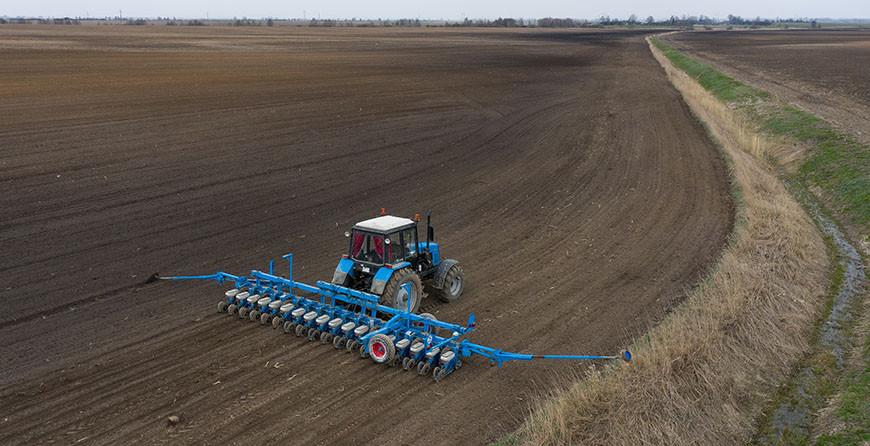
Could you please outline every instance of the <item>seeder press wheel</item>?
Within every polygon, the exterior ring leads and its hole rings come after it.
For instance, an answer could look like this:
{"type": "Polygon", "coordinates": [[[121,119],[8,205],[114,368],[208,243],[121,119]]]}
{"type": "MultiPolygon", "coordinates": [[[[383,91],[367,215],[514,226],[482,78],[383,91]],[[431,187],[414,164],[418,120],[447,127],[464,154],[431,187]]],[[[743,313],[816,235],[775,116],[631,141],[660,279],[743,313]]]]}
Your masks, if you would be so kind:
{"type": "Polygon", "coordinates": [[[335,337],[334,337],[332,342],[334,347],[339,350],[345,347],[346,341],[346,339],[342,336],[337,336],[335,337]]]}
{"type": "Polygon", "coordinates": [[[438,382],[446,376],[446,373],[444,369],[440,367],[435,367],[433,371],[433,377],[436,382],[438,382]]]}
{"type": "Polygon", "coordinates": [[[406,357],[402,359],[402,366],[405,371],[410,370],[415,367],[415,364],[413,359],[406,357]]]}
{"type": "Polygon", "coordinates": [[[428,374],[429,370],[430,370],[431,366],[428,362],[424,361],[419,363],[417,367],[418,373],[420,376],[428,374]]]}

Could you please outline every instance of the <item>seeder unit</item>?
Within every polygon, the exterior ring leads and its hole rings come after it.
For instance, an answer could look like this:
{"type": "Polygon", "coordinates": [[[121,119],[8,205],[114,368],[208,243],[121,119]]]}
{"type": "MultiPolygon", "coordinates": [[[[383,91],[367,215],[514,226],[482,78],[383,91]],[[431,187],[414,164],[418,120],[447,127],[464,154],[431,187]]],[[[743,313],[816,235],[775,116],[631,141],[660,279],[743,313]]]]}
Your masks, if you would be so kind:
{"type": "Polygon", "coordinates": [[[307,339],[333,345],[337,349],[358,353],[363,358],[371,358],[376,364],[400,365],[406,370],[415,369],[421,375],[430,374],[438,382],[460,368],[464,358],[479,356],[500,367],[508,361],[529,361],[534,359],[589,360],[631,359],[631,353],[626,350],[617,355],[535,355],[509,352],[473,343],[463,338],[475,329],[475,316],[471,313],[465,326],[441,321],[429,314],[414,314],[410,308],[399,309],[381,304],[377,295],[318,280],[315,287],[292,279],[292,253],[283,256],[288,262],[288,277],[277,276],[273,270],[273,261],[269,262],[269,273],[253,270],[245,277],[222,272],[208,275],[155,277],[165,280],[213,280],[219,283],[230,282],[234,285],[217,304],[218,311],[261,323],[307,339]]]}

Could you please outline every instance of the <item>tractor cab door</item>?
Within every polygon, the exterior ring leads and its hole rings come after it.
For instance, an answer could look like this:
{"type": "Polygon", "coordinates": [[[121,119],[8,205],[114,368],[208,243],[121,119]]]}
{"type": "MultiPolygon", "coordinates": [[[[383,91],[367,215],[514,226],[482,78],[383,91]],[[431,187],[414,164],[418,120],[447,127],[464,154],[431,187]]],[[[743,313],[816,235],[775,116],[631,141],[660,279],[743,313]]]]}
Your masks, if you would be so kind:
{"type": "Polygon", "coordinates": [[[384,240],[384,236],[382,235],[358,230],[354,230],[351,238],[350,257],[354,260],[379,265],[385,264],[384,260],[386,252],[384,240]]]}
{"type": "Polygon", "coordinates": [[[402,244],[405,254],[405,259],[411,259],[417,256],[418,253],[417,234],[416,226],[401,231],[402,244]]]}

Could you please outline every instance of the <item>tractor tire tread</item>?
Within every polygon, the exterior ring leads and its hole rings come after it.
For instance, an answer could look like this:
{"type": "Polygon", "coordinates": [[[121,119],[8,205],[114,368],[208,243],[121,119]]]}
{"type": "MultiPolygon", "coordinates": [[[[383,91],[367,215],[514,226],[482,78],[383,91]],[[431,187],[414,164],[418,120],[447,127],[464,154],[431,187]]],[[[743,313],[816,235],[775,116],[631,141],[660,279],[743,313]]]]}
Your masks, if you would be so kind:
{"type": "Polygon", "coordinates": [[[411,309],[411,313],[417,313],[421,304],[423,297],[423,288],[421,278],[410,268],[403,268],[394,272],[385,286],[384,291],[381,296],[381,304],[387,306],[401,310],[405,310],[407,308],[398,308],[396,300],[396,297],[400,289],[400,286],[410,280],[415,290],[418,297],[411,309]]]}

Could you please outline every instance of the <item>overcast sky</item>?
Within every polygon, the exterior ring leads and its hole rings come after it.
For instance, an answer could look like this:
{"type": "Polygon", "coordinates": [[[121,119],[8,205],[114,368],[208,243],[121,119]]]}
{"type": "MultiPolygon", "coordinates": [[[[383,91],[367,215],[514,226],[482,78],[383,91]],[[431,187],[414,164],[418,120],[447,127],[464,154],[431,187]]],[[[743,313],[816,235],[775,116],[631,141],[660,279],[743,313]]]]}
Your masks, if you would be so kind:
{"type": "Polygon", "coordinates": [[[275,17],[280,18],[398,18],[445,19],[512,17],[520,18],[561,17],[584,18],[596,18],[603,15],[624,18],[633,13],[642,19],[650,15],[661,18],[677,15],[705,15],[722,18],[730,14],[747,17],[788,18],[807,17],[862,18],[870,17],[870,0],[716,0],[705,2],[694,0],[659,0],[653,1],[631,0],[587,1],[577,0],[314,0],[248,0],[244,1],[208,0],[0,0],[0,15],[62,17],[88,16],[95,17],[123,15],[129,17],[173,16],[183,18],[275,17]]]}

